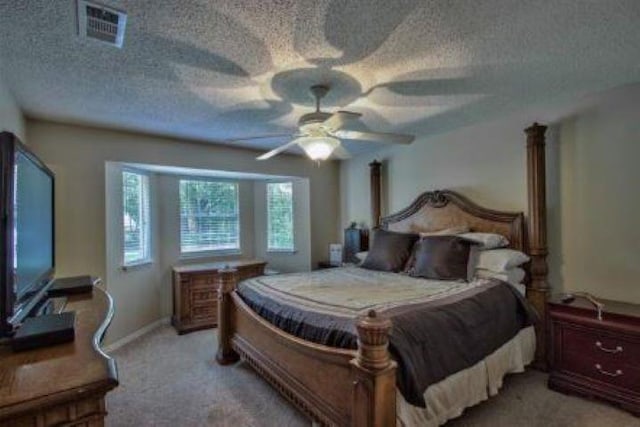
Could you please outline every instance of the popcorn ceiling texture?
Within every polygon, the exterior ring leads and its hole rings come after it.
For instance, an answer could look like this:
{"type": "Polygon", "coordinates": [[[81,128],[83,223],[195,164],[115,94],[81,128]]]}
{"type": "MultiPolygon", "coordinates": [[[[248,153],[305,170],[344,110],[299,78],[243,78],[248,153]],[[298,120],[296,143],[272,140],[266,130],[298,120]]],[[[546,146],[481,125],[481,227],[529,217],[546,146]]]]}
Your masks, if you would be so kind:
{"type": "MultiPolygon", "coordinates": [[[[363,121],[372,129],[426,136],[485,120],[532,105],[544,105],[640,80],[640,2],[636,0],[482,0],[425,1],[421,0],[235,0],[213,1],[148,0],[104,0],[107,5],[125,10],[129,14],[123,49],[76,37],[75,1],[0,0],[0,71],[27,116],[119,128],[221,143],[231,138],[294,131],[298,117],[313,108],[307,87],[315,83],[327,83],[334,87],[324,103],[328,110],[343,108],[364,113],[363,121]]],[[[286,139],[278,138],[235,144],[270,149],[286,139]]],[[[375,144],[352,142],[346,146],[355,153],[372,148],[375,144]]]]}

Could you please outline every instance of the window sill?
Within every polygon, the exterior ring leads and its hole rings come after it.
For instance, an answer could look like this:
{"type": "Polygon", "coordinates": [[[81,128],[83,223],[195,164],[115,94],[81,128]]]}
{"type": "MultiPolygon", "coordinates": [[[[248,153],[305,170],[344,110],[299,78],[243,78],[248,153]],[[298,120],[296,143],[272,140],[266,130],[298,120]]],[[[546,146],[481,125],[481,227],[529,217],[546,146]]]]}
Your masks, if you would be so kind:
{"type": "Polygon", "coordinates": [[[214,257],[220,257],[229,256],[242,255],[242,251],[239,249],[235,249],[231,250],[218,250],[212,251],[190,252],[180,253],[180,259],[183,260],[203,258],[214,257]]]}
{"type": "Polygon", "coordinates": [[[152,265],[155,262],[152,260],[143,260],[131,263],[122,265],[121,268],[125,272],[138,269],[141,268],[152,265]]]}
{"type": "Polygon", "coordinates": [[[274,254],[294,255],[295,254],[298,252],[296,249],[267,249],[267,253],[274,254]]]}

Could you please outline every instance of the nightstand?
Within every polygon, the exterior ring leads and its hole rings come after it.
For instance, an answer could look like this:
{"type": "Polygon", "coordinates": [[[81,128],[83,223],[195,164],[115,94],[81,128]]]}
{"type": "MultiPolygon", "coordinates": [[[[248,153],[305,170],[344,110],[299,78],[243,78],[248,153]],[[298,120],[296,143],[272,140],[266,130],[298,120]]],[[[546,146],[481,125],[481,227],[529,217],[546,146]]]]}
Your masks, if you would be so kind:
{"type": "Polygon", "coordinates": [[[602,320],[598,320],[596,308],[588,301],[579,297],[565,305],[558,296],[551,299],[548,303],[551,332],[551,369],[548,385],[553,390],[606,400],[619,406],[640,417],[640,305],[631,304],[599,299],[604,305],[602,320]]]}

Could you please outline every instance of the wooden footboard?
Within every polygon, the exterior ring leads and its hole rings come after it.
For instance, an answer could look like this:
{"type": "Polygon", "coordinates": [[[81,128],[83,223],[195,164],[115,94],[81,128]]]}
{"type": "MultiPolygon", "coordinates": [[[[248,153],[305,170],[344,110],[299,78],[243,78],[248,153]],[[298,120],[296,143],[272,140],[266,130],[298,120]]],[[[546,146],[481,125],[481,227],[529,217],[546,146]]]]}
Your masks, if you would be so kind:
{"type": "Polygon", "coordinates": [[[220,364],[234,363],[240,357],[248,363],[290,401],[311,418],[322,425],[383,427],[396,425],[395,387],[396,363],[391,360],[388,348],[388,334],[391,328],[391,322],[371,312],[357,321],[358,339],[358,350],[345,350],[312,343],[283,332],[259,316],[236,295],[237,271],[231,269],[220,272],[218,331],[219,345],[217,359],[220,364]]]}

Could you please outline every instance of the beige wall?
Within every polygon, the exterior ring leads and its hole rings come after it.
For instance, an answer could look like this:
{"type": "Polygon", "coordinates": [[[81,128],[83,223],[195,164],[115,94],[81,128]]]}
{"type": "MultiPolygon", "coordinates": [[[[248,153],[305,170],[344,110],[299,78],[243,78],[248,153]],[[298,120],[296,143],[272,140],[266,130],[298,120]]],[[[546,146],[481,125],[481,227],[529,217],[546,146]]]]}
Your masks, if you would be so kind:
{"type": "MultiPolygon", "coordinates": [[[[167,315],[162,312],[163,291],[165,291],[161,281],[162,270],[160,262],[160,249],[163,243],[159,240],[160,224],[159,210],[161,198],[158,186],[158,177],[152,173],[149,178],[150,190],[151,238],[153,263],[130,267],[123,271],[123,255],[124,249],[122,203],[122,166],[118,163],[108,162],[105,166],[105,221],[106,239],[105,243],[106,255],[105,273],[102,277],[116,305],[116,315],[113,320],[107,337],[108,341],[120,338],[118,331],[134,331],[167,315]]],[[[62,211],[57,207],[57,212],[62,211]]],[[[58,272],[58,276],[64,275],[58,272]]]]}
{"type": "Polygon", "coordinates": [[[25,127],[24,118],[22,113],[16,102],[14,97],[4,82],[0,74],[0,131],[7,131],[12,132],[18,136],[23,142],[26,142],[25,127]]]}
{"type": "Polygon", "coordinates": [[[341,166],[341,228],[351,221],[370,223],[368,164],[373,158],[383,161],[383,216],[407,206],[422,191],[445,188],[456,190],[481,204],[501,210],[527,211],[525,148],[524,128],[536,120],[549,124],[547,151],[550,258],[550,280],[554,290],[586,290],[603,297],[640,303],[640,263],[635,259],[640,251],[640,230],[638,226],[640,169],[636,166],[640,155],[640,85],[632,85],[548,109],[533,109],[490,122],[467,127],[445,134],[416,140],[411,146],[391,147],[344,162],[341,166]]]}
{"type": "MultiPolygon", "coordinates": [[[[80,126],[59,124],[37,120],[27,120],[27,129],[30,146],[56,174],[56,252],[57,276],[91,273],[107,277],[106,198],[105,166],[107,162],[143,163],[183,167],[294,176],[309,178],[311,238],[311,259],[314,263],[326,257],[328,244],[337,239],[338,195],[339,177],[337,164],[329,162],[316,167],[304,158],[295,156],[279,156],[267,162],[257,162],[253,151],[211,145],[190,143],[172,139],[80,126]]],[[[116,295],[117,313],[108,336],[108,341],[116,340],[146,325],[148,319],[156,316],[143,307],[126,305],[131,301],[147,304],[140,296],[140,288],[115,279],[106,283],[107,289],[116,295]],[[134,309],[148,314],[141,316],[130,314],[134,309]]],[[[146,280],[155,280],[152,273],[146,280]]],[[[166,308],[166,301],[158,305],[166,308]]]]}
{"type": "Polygon", "coordinates": [[[613,92],[579,113],[558,122],[554,129],[558,139],[550,146],[552,159],[557,157],[557,179],[553,184],[555,193],[549,203],[557,207],[550,218],[551,280],[569,290],[583,290],[612,299],[640,303],[640,179],[638,163],[640,156],[640,85],[613,92]]]}

